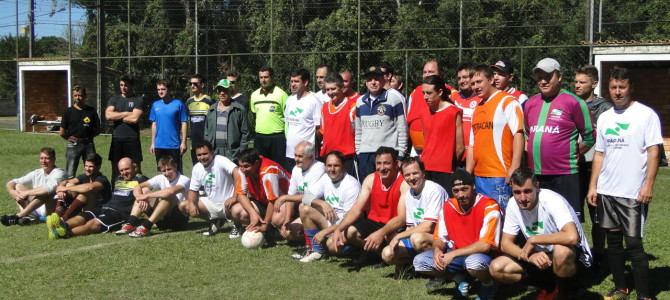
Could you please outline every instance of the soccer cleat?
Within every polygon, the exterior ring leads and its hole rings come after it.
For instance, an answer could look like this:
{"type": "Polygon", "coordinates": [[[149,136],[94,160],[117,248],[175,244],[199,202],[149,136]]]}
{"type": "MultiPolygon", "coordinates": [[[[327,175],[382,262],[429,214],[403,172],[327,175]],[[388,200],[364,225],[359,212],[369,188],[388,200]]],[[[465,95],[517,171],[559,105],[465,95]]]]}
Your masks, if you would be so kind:
{"type": "Polygon", "coordinates": [[[319,260],[325,256],[324,254],[317,252],[311,252],[300,259],[299,261],[304,263],[308,263],[313,262],[319,260]]]}
{"type": "Polygon", "coordinates": [[[0,219],[0,223],[1,223],[5,226],[9,226],[18,224],[19,217],[16,215],[3,215],[0,219]]]}
{"type": "Polygon", "coordinates": [[[432,294],[443,288],[446,282],[446,279],[442,277],[434,277],[436,278],[431,278],[426,284],[427,294],[432,294]]]}
{"type": "Polygon", "coordinates": [[[466,280],[464,280],[457,283],[457,287],[459,294],[463,297],[467,297],[469,294],[470,287],[470,283],[466,280]]]}
{"type": "Polygon", "coordinates": [[[147,237],[149,234],[150,236],[150,230],[145,227],[146,226],[140,225],[134,231],[129,234],[130,237],[136,238],[147,237]]]}
{"type": "Polygon", "coordinates": [[[132,225],[129,223],[125,223],[120,230],[116,231],[115,234],[118,235],[124,235],[129,234],[135,231],[136,227],[132,225]]]}
{"type": "Polygon", "coordinates": [[[297,260],[299,260],[305,257],[311,253],[311,249],[307,248],[305,248],[305,249],[299,252],[296,252],[291,255],[291,258],[297,260]]]}
{"type": "Polygon", "coordinates": [[[244,229],[241,224],[239,224],[235,223],[229,234],[229,239],[235,239],[240,238],[242,234],[244,231],[244,229]]]}
{"type": "Polygon", "coordinates": [[[18,219],[17,224],[22,226],[26,225],[29,225],[39,223],[39,220],[31,216],[26,216],[18,219]]]}
{"type": "Polygon", "coordinates": [[[629,299],[630,289],[626,288],[620,289],[614,288],[603,297],[604,300],[627,300],[629,299]]]}
{"type": "Polygon", "coordinates": [[[60,238],[66,237],[67,233],[65,226],[62,222],[59,215],[55,213],[48,216],[46,222],[48,230],[48,239],[53,240],[60,238]]]}

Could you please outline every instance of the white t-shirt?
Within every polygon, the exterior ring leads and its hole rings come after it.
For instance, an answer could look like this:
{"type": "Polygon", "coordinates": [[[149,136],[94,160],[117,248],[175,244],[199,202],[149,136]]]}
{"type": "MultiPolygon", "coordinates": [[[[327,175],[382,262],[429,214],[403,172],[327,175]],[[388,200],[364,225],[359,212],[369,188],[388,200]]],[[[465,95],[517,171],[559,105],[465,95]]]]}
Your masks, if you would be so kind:
{"type": "Polygon", "coordinates": [[[315,128],[320,125],[320,120],[322,103],[316,97],[313,93],[309,92],[307,95],[299,99],[294,95],[289,96],[287,100],[284,112],[285,121],[287,129],[286,132],[286,157],[294,158],[294,148],[299,142],[304,141],[315,142],[315,128]]]}
{"type": "Polygon", "coordinates": [[[644,180],[647,167],[647,148],[664,142],[661,135],[660,122],[658,115],[650,108],[637,101],[624,110],[616,110],[612,108],[602,113],[597,121],[597,134],[595,150],[604,154],[601,172],[596,186],[599,194],[632,199],[636,199],[644,180]]]}
{"type": "Polygon", "coordinates": [[[323,104],[327,103],[331,100],[329,96],[324,92],[321,90],[319,90],[319,91],[315,93],[315,95],[319,101],[323,104]]]}
{"type": "Polygon", "coordinates": [[[190,179],[182,174],[178,174],[177,178],[175,180],[171,181],[165,176],[162,174],[160,174],[155,176],[147,181],[150,189],[155,190],[161,190],[178,185],[183,187],[184,189],[180,192],[175,195],[179,202],[184,201],[186,193],[186,189],[188,188],[190,183],[190,179]]]}
{"type": "Polygon", "coordinates": [[[193,168],[192,172],[192,176],[189,189],[197,192],[202,186],[208,200],[213,203],[222,205],[224,201],[233,196],[235,190],[234,185],[233,172],[236,167],[234,163],[224,156],[216,155],[210,164],[206,169],[201,163],[197,163],[193,168]]]}
{"type": "Polygon", "coordinates": [[[316,184],[309,187],[308,192],[305,193],[303,197],[308,197],[312,199],[322,199],[332,207],[337,216],[335,224],[339,223],[355,203],[361,188],[359,181],[347,173],[344,178],[338,183],[333,183],[330,177],[326,175],[322,176],[316,183],[316,184]]]}
{"type": "Polygon", "coordinates": [[[423,189],[419,195],[415,194],[414,190],[410,188],[410,192],[406,194],[405,202],[406,214],[406,227],[414,227],[425,221],[433,222],[437,222],[440,211],[444,204],[444,200],[448,198],[446,190],[436,183],[426,179],[423,189]]]}
{"type": "Polygon", "coordinates": [[[47,175],[42,168],[36,169],[21,177],[10,180],[16,184],[27,185],[34,189],[40,187],[44,188],[49,194],[54,193],[59,183],[66,178],[65,173],[62,169],[56,167],[47,175]]]}
{"type": "Polygon", "coordinates": [[[288,191],[288,195],[303,194],[306,189],[310,186],[314,184],[324,175],[325,171],[325,165],[321,162],[315,160],[308,170],[304,171],[296,165],[293,169],[291,175],[290,183],[288,191]]]}
{"type": "MultiPolygon", "coordinates": [[[[505,214],[506,216],[504,221],[503,232],[508,234],[515,235],[521,232],[527,239],[531,236],[551,234],[559,232],[566,224],[571,223],[575,224],[580,238],[580,244],[581,251],[579,259],[587,268],[591,263],[591,254],[587,239],[585,235],[582,227],[576,214],[565,198],[553,191],[546,189],[540,189],[538,196],[538,204],[531,210],[520,210],[513,196],[509,199],[505,214]]],[[[536,250],[540,251],[545,250],[550,252],[554,250],[552,245],[538,245],[536,250]]]]}

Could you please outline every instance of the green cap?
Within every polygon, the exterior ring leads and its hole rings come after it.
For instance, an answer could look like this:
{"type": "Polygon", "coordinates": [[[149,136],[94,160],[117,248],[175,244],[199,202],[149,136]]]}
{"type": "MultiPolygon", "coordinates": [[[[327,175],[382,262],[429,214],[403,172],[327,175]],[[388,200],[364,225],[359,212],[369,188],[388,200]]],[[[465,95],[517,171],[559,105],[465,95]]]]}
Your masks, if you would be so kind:
{"type": "Polygon", "coordinates": [[[217,84],[215,87],[215,89],[223,88],[226,89],[230,88],[230,81],[229,83],[228,79],[221,79],[217,84]]]}

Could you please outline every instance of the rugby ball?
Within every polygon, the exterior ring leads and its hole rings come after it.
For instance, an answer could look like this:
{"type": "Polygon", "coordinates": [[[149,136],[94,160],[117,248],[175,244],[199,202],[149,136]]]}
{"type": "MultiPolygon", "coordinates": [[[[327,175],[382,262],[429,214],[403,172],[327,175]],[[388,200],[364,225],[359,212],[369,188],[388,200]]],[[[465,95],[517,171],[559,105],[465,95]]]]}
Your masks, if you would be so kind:
{"type": "Polygon", "coordinates": [[[242,246],[248,249],[255,249],[259,248],[263,245],[264,241],[264,237],[263,233],[256,231],[245,231],[241,238],[241,242],[242,246]]]}

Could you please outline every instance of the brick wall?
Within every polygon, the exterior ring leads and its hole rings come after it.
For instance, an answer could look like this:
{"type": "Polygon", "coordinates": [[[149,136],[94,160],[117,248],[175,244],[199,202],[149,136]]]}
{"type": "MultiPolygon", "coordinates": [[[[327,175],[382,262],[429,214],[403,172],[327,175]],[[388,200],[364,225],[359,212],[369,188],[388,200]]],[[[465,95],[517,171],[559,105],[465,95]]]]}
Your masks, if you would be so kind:
{"type": "MultiPolygon", "coordinates": [[[[67,82],[67,71],[24,71],[25,104],[24,116],[26,132],[34,130],[30,124],[30,116],[34,114],[43,116],[48,120],[54,120],[61,116],[67,106],[68,89],[67,82]]],[[[44,126],[36,126],[35,131],[45,131],[44,126]]]]}

